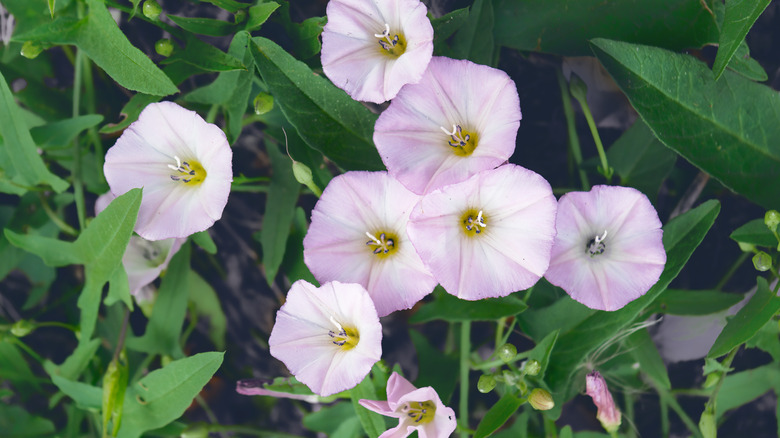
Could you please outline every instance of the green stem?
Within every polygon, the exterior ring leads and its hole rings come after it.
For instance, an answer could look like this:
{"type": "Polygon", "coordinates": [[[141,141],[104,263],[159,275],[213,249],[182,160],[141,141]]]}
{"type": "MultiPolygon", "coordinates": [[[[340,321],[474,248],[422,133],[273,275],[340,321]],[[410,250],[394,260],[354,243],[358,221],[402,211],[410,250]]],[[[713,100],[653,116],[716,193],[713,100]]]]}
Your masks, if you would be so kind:
{"type": "MultiPolygon", "coordinates": [[[[725,380],[726,375],[728,371],[722,371],[720,377],[705,406],[705,410],[709,409],[713,412],[715,412],[715,408],[718,395],[721,388],[725,380]]],[[[731,350],[726,357],[721,363],[722,367],[726,370],[728,370],[740,346],[738,345],[731,350]]]]}
{"type": "Polygon", "coordinates": [[[579,141],[576,130],[576,126],[574,112],[571,103],[571,98],[568,85],[560,70],[557,73],[558,82],[561,93],[564,113],[566,120],[570,150],[576,165],[583,191],[590,191],[590,184],[588,180],[587,175],[581,165],[583,160],[579,141]]]}
{"type": "MultiPolygon", "coordinates": [[[[198,404],[205,412],[207,417],[212,424],[219,424],[219,420],[214,413],[210,408],[207,403],[199,393],[195,399],[198,404]]],[[[227,438],[227,436],[224,432],[226,431],[210,430],[211,431],[215,432],[222,438],[227,438]]]]}
{"type": "Polygon", "coordinates": [[[468,418],[469,418],[468,402],[469,388],[469,370],[470,372],[469,355],[471,346],[470,341],[471,321],[463,321],[461,325],[460,354],[460,388],[459,415],[461,426],[461,430],[460,434],[461,438],[468,438],[469,434],[468,432],[469,426],[468,418]]]}
{"type": "Polygon", "coordinates": [[[613,170],[609,167],[605,151],[602,143],[594,120],[586,101],[582,100],[578,100],[581,106],[598,151],[599,156],[601,163],[600,173],[607,179],[607,183],[610,183],[613,172],[613,170]]]}
{"type": "MultiPolygon", "coordinates": [[[[625,412],[629,426],[625,435],[628,438],[635,438],[636,434],[633,427],[634,423],[635,411],[635,405],[634,407],[635,400],[634,395],[627,391],[624,394],[625,408],[626,412],[625,412]]],[[[615,436],[617,436],[617,431],[615,431],[615,436]]]]}
{"type": "Polygon", "coordinates": [[[216,118],[218,110],[219,110],[220,106],[216,104],[215,104],[210,107],[208,112],[206,118],[205,117],[206,122],[211,123],[213,124],[216,118]]]}
{"type": "Polygon", "coordinates": [[[15,337],[9,337],[12,343],[16,344],[20,348],[23,350],[41,364],[44,364],[44,359],[19,339],[15,337]]]}
{"type": "Polygon", "coordinates": [[[230,425],[208,425],[207,428],[209,432],[234,432],[243,435],[249,435],[261,437],[278,438],[302,438],[301,436],[274,431],[259,430],[253,427],[230,425]]]}
{"type": "MultiPolygon", "coordinates": [[[[79,226],[80,231],[84,229],[86,221],[84,193],[81,171],[81,146],[77,136],[74,140],[73,153],[74,162],[72,175],[73,179],[74,196],[76,207],[79,226]]],[[[76,54],[74,70],[72,117],[76,117],[79,115],[83,69],[84,65],[87,61],[83,51],[79,49],[76,54]]],[[[84,13],[84,3],[78,2],[78,17],[81,18],[84,13]]]]}
{"type": "MultiPolygon", "coordinates": [[[[93,73],[89,59],[84,57],[84,66],[82,71],[83,77],[84,95],[87,113],[92,114],[97,114],[93,73]]],[[[97,129],[93,126],[88,129],[87,133],[89,140],[93,145],[96,157],[104,157],[102,144],[97,129]]],[[[96,160],[97,173],[100,177],[102,183],[105,183],[105,177],[103,171],[102,160],[96,160]]]]}
{"type": "Polygon", "coordinates": [[[543,416],[545,436],[547,438],[557,438],[558,434],[557,427],[554,420],[551,419],[546,416],[543,416]]]}
{"type": "Polygon", "coordinates": [[[36,328],[45,327],[58,327],[67,329],[75,333],[79,332],[79,327],[73,325],[55,321],[48,321],[44,322],[36,322],[35,324],[36,328]]]}
{"type": "Polygon", "coordinates": [[[506,317],[498,318],[496,331],[495,336],[495,350],[496,350],[503,345],[502,338],[503,340],[503,334],[507,318],[506,317]]]}
{"type": "Polygon", "coordinates": [[[740,266],[750,257],[750,253],[746,252],[743,252],[729,269],[719,282],[715,287],[716,290],[721,291],[726,284],[731,278],[740,266]]]}
{"type": "Polygon", "coordinates": [[[699,438],[703,438],[697,424],[692,421],[692,420],[682,408],[679,404],[674,396],[667,389],[660,385],[657,385],[650,380],[651,385],[655,387],[656,391],[661,401],[671,408],[679,417],[689,430],[694,437],[699,438]]]}
{"type": "Polygon", "coordinates": [[[42,208],[51,221],[63,232],[69,235],[74,236],[78,236],[78,231],[66,223],[52,210],[47,201],[43,193],[38,193],[42,208]]]}
{"type": "Polygon", "coordinates": [[[669,406],[664,399],[659,399],[660,412],[661,418],[661,436],[668,437],[670,433],[670,427],[668,410],[669,406]]]}

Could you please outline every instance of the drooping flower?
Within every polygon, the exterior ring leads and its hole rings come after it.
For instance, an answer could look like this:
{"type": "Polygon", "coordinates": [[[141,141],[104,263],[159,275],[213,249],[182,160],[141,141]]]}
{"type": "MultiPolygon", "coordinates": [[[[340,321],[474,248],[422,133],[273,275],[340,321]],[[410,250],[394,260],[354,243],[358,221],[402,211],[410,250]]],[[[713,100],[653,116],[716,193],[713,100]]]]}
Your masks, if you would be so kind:
{"type": "Polygon", "coordinates": [[[597,417],[606,431],[610,433],[616,432],[620,425],[622,420],[620,411],[616,406],[610,392],[604,379],[598,371],[593,371],[586,376],[586,394],[590,396],[597,408],[597,417]]]}
{"type": "Polygon", "coordinates": [[[416,388],[407,380],[394,371],[387,381],[387,401],[379,401],[362,399],[358,402],[364,407],[379,414],[399,419],[399,425],[386,431],[378,438],[401,438],[406,437],[416,430],[420,438],[447,438],[454,432],[457,424],[455,415],[453,410],[442,403],[437,393],[432,387],[416,388]]]}
{"type": "Polygon", "coordinates": [[[447,292],[462,299],[475,300],[491,297],[500,297],[530,287],[541,278],[548,266],[555,229],[556,202],[549,183],[536,173],[516,165],[508,164],[498,168],[481,172],[460,183],[446,186],[423,197],[412,213],[407,231],[421,258],[447,292]]]}
{"type": "Polygon", "coordinates": [[[521,115],[518,93],[514,83],[504,71],[463,60],[434,57],[421,81],[404,87],[386,110],[380,114],[375,126],[374,141],[388,172],[415,193],[424,194],[449,184],[460,182],[480,171],[494,168],[507,160],[513,154],[521,115]]]}
{"type": "Polygon", "coordinates": [[[645,195],[633,188],[612,186],[595,186],[588,192],[569,192],[560,199],[556,223],[557,235],[553,248],[550,266],[545,276],[551,283],[562,288],[574,299],[591,308],[610,311],[619,309],[648,291],[658,280],[664,268],[666,257],[662,241],[661,223],[655,210],[645,195]]]}
{"type": "Polygon", "coordinates": [[[205,122],[196,112],[185,109],[172,102],[161,102],[148,105],[140,114],[138,120],[130,125],[105,156],[104,173],[113,194],[118,196],[133,188],[143,187],[143,196],[134,231],[147,240],[157,240],[178,237],[185,237],[208,228],[220,219],[228,197],[232,180],[232,153],[224,133],[215,125],[205,122]]]}
{"type": "Polygon", "coordinates": [[[323,30],[321,60],[324,72],[334,84],[345,91],[355,100],[382,103],[395,97],[403,85],[418,82],[432,57],[433,47],[433,30],[427,15],[427,8],[418,0],[332,0],[328,3],[326,12],[328,21],[323,30]]]}
{"type": "Polygon", "coordinates": [[[352,388],[362,381],[372,367],[381,357],[381,326],[371,298],[361,285],[335,282],[324,283],[319,289],[302,279],[294,283],[288,293],[286,302],[277,313],[276,321],[269,339],[270,354],[283,362],[294,376],[318,395],[327,396],[352,388]]]}
{"type": "MultiPolygon", "coordinates": [[[[172,258],[178,251],[187,238],[173,238],[154,241],[147,240],[137,235],[132,235],[122,258],[122,263],[128,277],[130,292],[135,298],[137,302],[148,301],[152,298],[144,288],[155,280],[166,269],[172,258]]],[[[95,203],[95,210],[97,216],[116,196],[109,192],[99,196],[95,203]]]]}
{"type": "Polygon", "coordinates": [[[365,287],[373,300],[379,316],[385,316],[397,310],[408,309],[433,290],[437,282],[424,265],[407,236],[407,223],[412,210],[420,198],[385,172],[347,172],[331,180],[312,212],[311,225],[303,242],[305,262],[317,280],[324,282],[334,280],[360,284],[365,287]]]}

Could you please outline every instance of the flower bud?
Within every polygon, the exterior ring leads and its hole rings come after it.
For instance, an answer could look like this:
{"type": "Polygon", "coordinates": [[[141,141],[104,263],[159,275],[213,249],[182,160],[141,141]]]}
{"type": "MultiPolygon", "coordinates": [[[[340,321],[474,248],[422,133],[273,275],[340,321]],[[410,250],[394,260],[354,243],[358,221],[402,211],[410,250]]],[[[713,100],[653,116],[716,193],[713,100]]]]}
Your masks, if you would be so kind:
{"type": "Polygon", "coordinates": [[[148,18],[153,21],[157,21],[162,11],[161,7],[156,0],[146,0],[143,5],[143,14],[148,18]]]}
{"type": "Polygon", "coordinates": [[[477,389],[482,393],[487,393],[493,390],[496,386],[496,380],[494,376],[487,374],[483,374],[479,379],[477,385],[477,389]]]}
{"type": "Polygon", "coordinates": [[[11,326],[10,330],[13,335],[20,338],[25,336],[32,332],[36,328],[34,323],[26,320],[19,320],[11,326]]]}
{"type": "Polygon", "coordinates": [[[554,408],[555,404],[551,395],[547,390],[540,388],[533,389],[528,397],[528,401],[535,410],[541,410],[539,411],[548,410],[554,408]]]}
{"type": "Polygon", "coordinates": [[[770,210],[766,212],[764,220],[765,224],[769,229],[770,231],[775,232],[777,231],[777,228],[780,223],[780,213],[776,210],[770,210]]]}
{"type": "Polygon", "coordinates": [[[528,360],[525,364],[523,368],[523,371],[524,369],[526,375],[532,376],[536,376],[541,370],[541,365],[538,361],[534,360],[528,360]]]}
{"type": "Polygon", "coordinates": [[[704,438],[717,438],[717,429],[716,420],[713,412],[709,409],[705,409],[700,418],[699,423],[699,428],[701,433],[704,438]]]}
{"type": "Polygon", "coordinates": [[[41,43],[36,41],[27,41],[23,43],[23,44],[20,52],[22,56],[29,59],[33,59],[37,57],[44,49],[41,43]]]}
{"type": "Polygon", "coordinates": [[[512,362],[517,354],[517,348],[512,344],[507,343],[501,346],[496,352],[499,359],[505,363],[512,362]]]}
{"type": "Polygon", "coordinates": [[[198,423],[189,426],[181,433],[180,438],[208,438],[209,434],[208,426],[198,423]]]}
{"type": "Polygon", "coordinates": [[[243,22],[246,19],[247,15],[246,11],[242,9],[243,10],[238,10],[234,15],[234,23],[238,24],[243,22]]]}
{"type": "Polygon", "coordinates": [[[155,44],[155,51],[160,55],[165,57],[169,57],[173,53],[174,49],[174,45],[170,39],[159,39],[155,44]]]}
{"type": "Polygon", "coordinates": [[[750,253],[755,252],[756,248],[756,246],[750,243],[738,242],[739,249],[743,252],[750,253]]]}
{"type": "Polygon", "coordinates": [[[569,82],[569,90],[572,96],[581,103],[586,102],[587,86],[586,84],[576,73],[572,72],[569,82]]]}
{"type": "Polygon", "coordinates": [[[606,431],[610,433],[617,432],[622,420],[620,411],[616,406],[605,381],[598,371],[593,371],[586,376],[586,394],[591,397],[598,410],[597,417],[606,431]]]}
{"type": "Polygon", "coordinates": [[[254,99],[253,103],[255,114],[260,115],[267,113],[273,109],[274,104],[274,100],[273,96],[267,93],[261,92],[254,99]]]}
{"type": "Polygon", "coordinates": [[[770,255],[762,251],[760,251],[754,255],[752,259],[753,264],[756,270],[763,272],[772,269],[772,259],[770,255]]]}

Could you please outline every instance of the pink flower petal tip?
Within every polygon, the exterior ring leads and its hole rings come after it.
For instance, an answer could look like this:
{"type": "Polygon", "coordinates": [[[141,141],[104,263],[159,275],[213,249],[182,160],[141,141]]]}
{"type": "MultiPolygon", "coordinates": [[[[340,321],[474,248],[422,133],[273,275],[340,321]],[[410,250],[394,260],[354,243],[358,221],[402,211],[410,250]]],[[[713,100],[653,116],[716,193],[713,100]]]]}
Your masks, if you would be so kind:
{"type": "Polygon", "coordinates": [[[606,431],[611,433],[616,432],[622,422],[621,413],[615,404],[611,394],[604,379],[598,371],[593,371],[586,376],[586,394],[591,397],[598,410],[597,417],[606,431]]]}

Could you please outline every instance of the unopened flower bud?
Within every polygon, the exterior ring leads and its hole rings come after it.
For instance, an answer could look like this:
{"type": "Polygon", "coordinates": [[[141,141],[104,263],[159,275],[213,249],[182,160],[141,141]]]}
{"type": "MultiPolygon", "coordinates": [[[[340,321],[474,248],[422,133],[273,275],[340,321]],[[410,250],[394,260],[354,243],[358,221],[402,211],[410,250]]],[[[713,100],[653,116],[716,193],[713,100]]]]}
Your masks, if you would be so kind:
{"type": "Polygon", "coordinates": [[[772,267],[772,259],[770,255],[762,251],[760,251],[754,255],[752,259],[755,269],[762,272],[770,270],[772,267]]]}
{"type": "Polygon", "coordinates": [[[493,390],[496,386],[496,380],[493,375],[483,374],[479,379],[477,385],[477,389],[482,393],[487,393],[493,390]]]}
{"type": "Polygon", "coordinates": [[[143,14],[148,18],[153,21],[157,21],[162,11],[162,8],[156,0],[146,0],[143,5],[143,14]]]}
{"type": "Polygon", "coordinates": [[[532,376],[536,376],[541,370],[541,365],[538,361],[534,360],[528,360],[525,364],[523,370],[525,371],[526,375],[532,376]]]}
{"type": "Polygon", "coordinates": [[[770,210],[766,212],[764,220],[765,224],[771,232],[776,232],[779,224],[780,226],[780,213],[776,210],[770,210]]]}
{"type": "Polygon", "coordinates": [[[10,330],[13,335],[17,337],[23,337],[27,335],[32,332],[35,328],[34,323],[26,320],[19,320],[11,326],[10,330]]]}
{"type": "Polygon", "coordinates": [[[170,39],[159,39],[155,44],[155,51],[160,55],[165,57],[169,57],[173,53],[174,49],[174,45],[170,39]]]}
{"type": "Polygon", "coordinates": [[[528,397],[528,401],[535,410],[549,410],[554,408],[555,404],[551,395],[547,390],[540,388],[533,389],[528,397]]]}
{"type": "Polygon", "coordinates": [[[752,244],[743,242],[738,242],[739,247],[742,252],[751,253],[755,251],[756,250],[756,246],[752,244]]]}
{"type": "Polygon", "coordinates": [[[707,375],[704,384],[701,386],[705,389],[712,388],[721,380],[722,374],[717,372],[714,372],[707,375]]]}
{"type": "Polygon", "coordinates": [[[236,24],[241,23],[245,20],[247,15],[246,11],[242,9],[243,10],[238,10],[234,15],[234,21],[236,24]]]}
{"type": "Polygon", "coordinates": [[[20,52],[22,56],[29,59],[33,59],[37,57],[44,49],[41,43],[36,41],[27,41],[23,43],[23,44],[20,52]]]}
{"type": "Polygon", "coordinates": [[[261,92],[254,98],[253,102],[255,114],[260,115],[267,113],[273,109],[274,104],[274,100],[273,96],[267,93],[261,92]]]}
{"type": "Polygon", "coordinates": [[[512,344],[507,343],[501,346],[496,352],[499,359],[505,363],[512,362],[517,354],[517,348],[512,344]]]}
{"type": "Polygon", "coordinates": [[[197,423],[189,426],[181,433],[180,438],[206,438],[209,436],[209,432],[208,427],[201,423],[197,423]]]}
{"type": "Polygon", "coordinates": [[[705,409],[700,418],[699,424],[699,428],[701,433],[704,438],[716,438],[717,434],[717,427],[715,417],[713,412],[709,409],[705,409]]]}
{"type": "Polygon", "coordinates": [[[586,376],[586,394],[591,397],[598,410],[597,417],[606,431],[610,433],[617,432],[622,420],[620,411],[616,406],[605,381],[598,371],[593,371],[586,376]]]}
{"type": "Polygon", "coordinates": [[[576,99],[581,103],[586,101],[587,87],[586,83],[579,77],[576,73],[572,72],[569,82],[569,90],[572,96],[576,99]]]}

